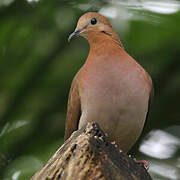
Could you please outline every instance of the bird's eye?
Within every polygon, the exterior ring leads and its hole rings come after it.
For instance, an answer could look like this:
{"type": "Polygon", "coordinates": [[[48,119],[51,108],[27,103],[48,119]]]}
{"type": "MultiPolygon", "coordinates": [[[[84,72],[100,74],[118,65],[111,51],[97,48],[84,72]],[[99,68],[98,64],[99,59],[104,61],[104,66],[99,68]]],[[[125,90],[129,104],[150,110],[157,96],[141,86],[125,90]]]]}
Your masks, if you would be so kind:
{"type": "Polygon", "coordinates": [[[91,20],[91,24],[94,25],[97,23],[97,19],[96,18],[92,18],[91,20]]]}

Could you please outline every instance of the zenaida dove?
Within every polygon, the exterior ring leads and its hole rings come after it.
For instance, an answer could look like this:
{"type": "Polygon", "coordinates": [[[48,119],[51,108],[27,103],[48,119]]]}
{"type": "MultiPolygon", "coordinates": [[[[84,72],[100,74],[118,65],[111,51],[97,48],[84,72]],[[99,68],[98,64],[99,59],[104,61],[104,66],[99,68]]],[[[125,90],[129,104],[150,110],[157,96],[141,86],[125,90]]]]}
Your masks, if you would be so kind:
{"type": "Polygon", "coordinates": [[[106,134],[107,133],[111,141],[115,141],[119,148],[125,152],[129,151],[140,135],[144,125],[148,112],[153,90],[152,81],[148,74],[123,48],[119,38],[112,28],[112,26],[106,18],[98,13],[93,12],[89,12],[80,17],[75,30],[69,37],[69,40],[76,36],[83,36],[88,40],[90,47],[89,55],[85,63],[74,78],[72,83],[69,96],[65,133],[65,140],[69,138],[73,131],[79,129],[87,122],[97,122],[106,134]]]}

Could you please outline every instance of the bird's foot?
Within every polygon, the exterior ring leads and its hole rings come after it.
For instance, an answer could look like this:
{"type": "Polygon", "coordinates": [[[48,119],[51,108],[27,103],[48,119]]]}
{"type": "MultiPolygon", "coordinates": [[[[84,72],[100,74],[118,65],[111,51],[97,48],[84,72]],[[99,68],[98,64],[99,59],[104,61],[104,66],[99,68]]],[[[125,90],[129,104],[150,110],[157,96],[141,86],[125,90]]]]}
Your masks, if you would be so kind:
{"type": "Polygon", "coordinates": [[[141,166],[143,166],[147,171],[149,168],[149,162],[145,160],[136,160],[136,158],[133,158],[134,161],[141,166]]]}
{"type": "Polygon", "coordinates": [[[135,162],[141,166],[143,166],[147,171],[149,168],[149,162],[145,160],[137,160],[136,158],[132,158],[132,156],[130,154],[129,157],[133,159],[135,162]]]}

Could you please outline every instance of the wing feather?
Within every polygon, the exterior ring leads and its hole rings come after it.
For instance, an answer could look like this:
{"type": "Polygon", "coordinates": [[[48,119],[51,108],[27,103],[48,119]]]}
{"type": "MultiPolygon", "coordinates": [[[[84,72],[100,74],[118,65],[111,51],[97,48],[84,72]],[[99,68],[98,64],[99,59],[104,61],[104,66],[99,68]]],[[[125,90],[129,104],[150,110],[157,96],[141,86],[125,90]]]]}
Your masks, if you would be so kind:
{"type": "Polygon", "coordinates": [[[65,140],[69,138],[73,132],[77,130],[78,129],[78,125],[81,114],[81,109],[79,93],[78,88],[78,73],[74,78],[72,82],[72,83],[69,95],[68,102],[67,112],[65,128],[65,133],[64,138],[65,140]]]}

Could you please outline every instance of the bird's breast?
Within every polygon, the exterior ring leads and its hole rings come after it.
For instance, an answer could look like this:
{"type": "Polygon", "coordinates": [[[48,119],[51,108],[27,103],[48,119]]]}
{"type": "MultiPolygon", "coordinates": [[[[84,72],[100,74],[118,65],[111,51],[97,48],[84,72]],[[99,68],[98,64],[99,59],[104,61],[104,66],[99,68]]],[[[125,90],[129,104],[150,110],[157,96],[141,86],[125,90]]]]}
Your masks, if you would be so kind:
{"type": "Polygon", "coordinates": [[[149,92],[149,87],[144,76],[144,71],[135,65],[135,66],[130,62],[121,62],[111,61],[104,63],[100,62],[85,64],[81,71],[80,80],[80,97],[81,101],[82,115],[79,124],[79,128],[86,122],[93,121],[98,122],[103,130],[114,140],[121,144],[125,151],[133,144],[139,135],[143,127],[148,108],[149,92]],[[128,138],[129,136],[129,143],[126,143],[128,138]],[[129,133],[133,133],[133,135],[129,135],[129,133]]]}
{"type": "Polygon", "coordinates": [[[147,82],[146,83],[145,72],[141,67],[136,64],[126,61],[116,62],[118,61],[111,61],[101,62],[92,62],[84,65],[82,69],[80,81],[80,95],[82,99],[82,103],[88,104],[88,107],[91,103],[94,105],[100,103],[100,104],[106,102],[104,105],[110,105],[114,104],[116,107],[120,106],[124,103],[130,103],[134,100],[141,98],[149,93],[149,86],[147,82]],[[87,102],[83,102],[85,98],[87,102]]]}

